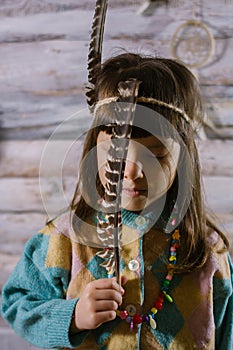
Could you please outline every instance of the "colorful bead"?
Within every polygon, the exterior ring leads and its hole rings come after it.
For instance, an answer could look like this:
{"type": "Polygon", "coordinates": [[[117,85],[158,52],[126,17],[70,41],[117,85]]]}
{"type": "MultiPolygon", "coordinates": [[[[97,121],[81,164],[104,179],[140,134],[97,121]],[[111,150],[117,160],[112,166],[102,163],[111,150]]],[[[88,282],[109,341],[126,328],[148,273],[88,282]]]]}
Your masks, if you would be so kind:
{"type": "Polygon", "coordinates": [[[151,317],[153,316],[149,315],[149,319],[150,327],[151,325],[152,329],[156,329],[157,326],[155,320],[151,317]]]}
{"type": "Polygon", "coordinates": [[[167,300],[171,303],[173,302],[173,300],[171,296],[165,292],[164,293],[164,294],[167,300]]]}
{"type": "Polygon", "coordinates": [[[164,300],[164,293],[162,292],[160,292],[159,297],[160,298],[163,300],[164,300]]]}
{"type": "Polygon", "coordinates": [[[171,281],[173,277],[172,275],[168,274],[165,278],[166,280],[171,281]]]}
{"type": "Polygon", "coordinates": [[[142,322],[142,316],[137,314],[138,315],[133,316],[133,323],[136,324],[141,324],[142,322]]]}
{"type": "Polygon", "coordinates": [[[132,317],[131,316],[127,316],[125,320],[127,323],[130,323],[132,319],[132,317]]]}
{"type": "Polygon", "coordinates": [[[178,242],[175,242],[173,246],[174,248],[178,249],[180,246],[178,242]]]}
{"type": "Polygon", "coordinates": [[[163,306],[163,303],[161,302],[156,301],[154,305],[156,306],[154,307],[158,310],[161,310],[163,306]]]}
{"type": "MultiPolygon", "coordinates": [[[[163,299],[159,298],[156,300],[156,303],[163,304],[164,300],[164,296],[163,299]]],[[[155,305],[155,307],[156,307],[156,306],[155,305]]]]}
{"type": "Polygon", "coordinates": [[[175,261],[176,259],[176,257],[174,256],[170,256],[169,261],[175,261]]]}
{"type": "Polygon", "coordinates": [[[159,311],[154,307],[151,309],[151,311],[154,315],[155,314],[159,311]]]}
{"type": "Polygon", "coordinates": [[[122,320],[125,320],[127,318],[128,314],[126,310],[122,310],[124,311],[120,311],[120,315],[119,315],[122,320]]]}
{"type": "Polygon", "coordinates": [[[172,236],[173,239],[175,239],[179,240],[180,238],[179,230],[175,230],[175,231],[172,236]]]}
{"type": "Polygon", "coordinates": [[[145,322],[149,322],[149,315],[143,315],[142,317],[142,321],[145,322]]]}

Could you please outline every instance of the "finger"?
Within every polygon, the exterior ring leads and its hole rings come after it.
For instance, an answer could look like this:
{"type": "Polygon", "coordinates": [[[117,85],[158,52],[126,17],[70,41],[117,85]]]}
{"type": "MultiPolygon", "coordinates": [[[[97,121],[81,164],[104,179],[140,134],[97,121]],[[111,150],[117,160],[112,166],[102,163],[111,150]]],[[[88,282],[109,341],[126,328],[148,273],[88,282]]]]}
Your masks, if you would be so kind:
{"type": "Polygon", "coordinates": [[[94,298],[96,301],[107,300],[112,300],[116,302],[117,302],[118,305],[121,305],[122,303],[122,295],[120,293],[113,289],[106,289],[102,290],[96,290],[94,298]]]}
{"type": "Polygon", "coordinates": [[[100,300],[102,301],[97,301],[95,304],[95,312],[106,311],[116,311],[118,308],[118,303],[116,301],[112,300],[100,300]]]}
{"type": "Polygon", "coordinates": [[[116,317],[116,312],[114,311],[102,311],[95,314],[95,319],[94,326],[95,328],[99,327],[102,323],[108,322],[115,319],[116,317]]]}
{"type": "MultiPolygon", "coordinates": [[[[114,287],[116,283],[117,287],[117,291],[118,290],[122,293],[120,294],[124,294],[125,291],[123,287],[117,283],[116,277],[111,278],[111,280],[115,282],[113,283],[114,287]]],[[[122,283],[122,277],[124,279],[123,275],[121,278],[121,285],[122,283]]]]}
{"type": "Polygon", "coordinates": [[[102,279],[96,280],[92,282],[93,286],[97,289],[114,289],[122,294],[124,293],[124,289],[116,282],[116,278],[108,278],[110,279],[105,278],[107,279],[102,279]]]}

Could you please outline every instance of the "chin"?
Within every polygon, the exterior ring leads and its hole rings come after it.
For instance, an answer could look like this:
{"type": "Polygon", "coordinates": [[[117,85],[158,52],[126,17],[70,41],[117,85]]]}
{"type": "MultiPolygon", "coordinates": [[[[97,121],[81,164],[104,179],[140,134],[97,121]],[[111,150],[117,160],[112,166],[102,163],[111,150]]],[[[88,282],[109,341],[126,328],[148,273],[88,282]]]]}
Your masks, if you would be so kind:
{"type": "Polygon", "coordinates": [[[137,211],[142,211],[147,205],[147,199],[144,197],[143,199],[129,200],[128,198],[124,200],[123,198],[122,201],[122,207],[127,210],[136,212],[137,211]]]}

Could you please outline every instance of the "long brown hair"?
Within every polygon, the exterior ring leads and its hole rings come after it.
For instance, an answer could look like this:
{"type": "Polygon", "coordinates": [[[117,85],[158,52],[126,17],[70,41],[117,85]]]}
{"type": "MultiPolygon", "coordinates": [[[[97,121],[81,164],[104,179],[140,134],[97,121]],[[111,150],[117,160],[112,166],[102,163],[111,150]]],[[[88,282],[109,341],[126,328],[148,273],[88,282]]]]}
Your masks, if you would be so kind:
{"type": "MultiPolygon", "coordinates": [[[[168,120],[178,132],[189,154],[191,161],[191,171],[193,175],[191,199],[187,211],[180,223],[179,227],[182,234],[182,241],[179,262],[177,266],[177,271],[192,271],[203,266],[207,259],[211,248],[208,243],[208,232],[214,229],[223,239],[223,248],[228,246],[228,241],[224,235],[206,214],[202,193],[199,158],[195,142],[195,132],[194,127],[203,119],[203,111],[200,88],[193,74],[180,62],[170,59],[144,56],[132,53],[125,53],[106,60],[96,78],[95,97],[96,101],[118,95],[118,83],[136,77],[140,82],[138,97],[153,98],[172,105],[181,109],[187,114],[191,122],[187,123],[179,114],[165,106],[158,105],[145,102],[141,104],[160,114],[168,120]]],[[[88,220],[95,210],[87,204],[80,192],[80,187],[88,197],[88,192],[91,187],[89,182],[96,178],[96,184],[99,194],[103,195],[103,187],[96,172],[97,166],[97,157],[93,157],[93,162],[87,169],[84,165],[80,170],[80,178],[72,202],[72,208],[82,220],[88,220]]],[[[106,124],[113,122],[107,107],[104,107],[93,122],[93,126],[87,134],[83,151],[82,160],[96,146],[98,134],[101,130],[109,132],[106,124]]],[[[190,168],[185,171],[188,179],[190,168]]],[[[173,187],[172,194],[176,193],[173,187]]],[[[133,132],[137,133],[136,127],[133,132]]],[[[145,131],[142,137],[146,136],[145,131]]]]}

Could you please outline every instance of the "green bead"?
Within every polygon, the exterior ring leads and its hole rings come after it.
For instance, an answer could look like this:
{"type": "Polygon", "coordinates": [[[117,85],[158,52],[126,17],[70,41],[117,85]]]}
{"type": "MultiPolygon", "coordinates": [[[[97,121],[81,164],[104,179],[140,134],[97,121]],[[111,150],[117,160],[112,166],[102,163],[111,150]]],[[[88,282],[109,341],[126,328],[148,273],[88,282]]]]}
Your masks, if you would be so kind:
{"type": "Polygon", "coordinates": [[[167,300],[171,303],[173,302],[173,300],[171,296],[169,294],[165,293],[164,293],[167,300]]]}

